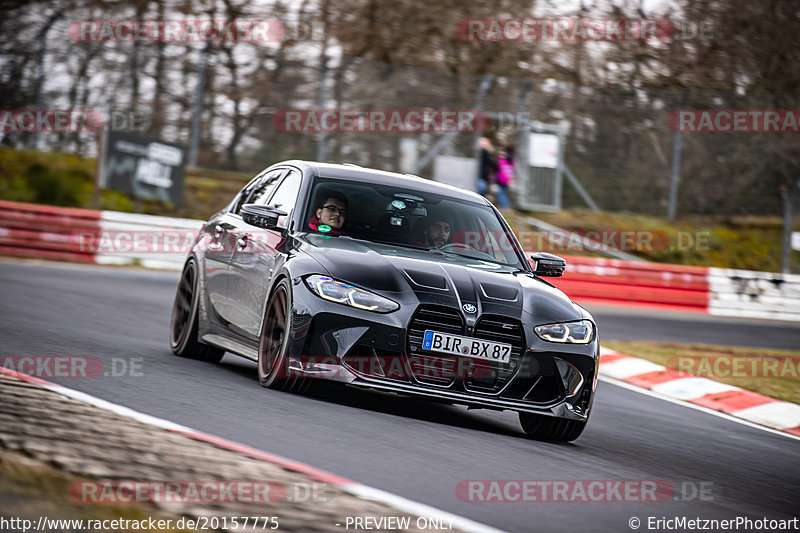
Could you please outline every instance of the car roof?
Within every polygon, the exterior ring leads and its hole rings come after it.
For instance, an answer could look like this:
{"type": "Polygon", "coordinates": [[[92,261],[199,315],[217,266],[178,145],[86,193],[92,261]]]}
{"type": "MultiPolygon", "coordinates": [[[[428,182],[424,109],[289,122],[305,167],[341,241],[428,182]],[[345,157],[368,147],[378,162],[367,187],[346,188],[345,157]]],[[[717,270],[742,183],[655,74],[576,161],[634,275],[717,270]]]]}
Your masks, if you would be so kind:
{"type": "Polygon", "coordinates": [[[402,174],[364,167],[352,164],[336,164],[297,160],[291,160],[279,163],[273,166],[291,165],[317,176],[332,178],[340,178],[363,183],[377,183],[413,189],[425,193],[438,194],[460,199],[489,205],[488,200],[474,192],[410,174],[402,174]]]}

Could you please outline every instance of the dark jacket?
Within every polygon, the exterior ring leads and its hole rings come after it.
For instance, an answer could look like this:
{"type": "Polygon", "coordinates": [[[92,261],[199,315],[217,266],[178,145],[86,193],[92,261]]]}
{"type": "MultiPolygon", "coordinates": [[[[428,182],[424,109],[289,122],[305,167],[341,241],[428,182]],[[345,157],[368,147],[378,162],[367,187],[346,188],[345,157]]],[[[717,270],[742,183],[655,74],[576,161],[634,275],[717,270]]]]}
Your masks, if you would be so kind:
{"type": "Polygon", "coordinates": [[[494,183],[498,167],[496,160],[490,152],[483,147],[480,152],[480,178],[490,183],[494,183]]]}

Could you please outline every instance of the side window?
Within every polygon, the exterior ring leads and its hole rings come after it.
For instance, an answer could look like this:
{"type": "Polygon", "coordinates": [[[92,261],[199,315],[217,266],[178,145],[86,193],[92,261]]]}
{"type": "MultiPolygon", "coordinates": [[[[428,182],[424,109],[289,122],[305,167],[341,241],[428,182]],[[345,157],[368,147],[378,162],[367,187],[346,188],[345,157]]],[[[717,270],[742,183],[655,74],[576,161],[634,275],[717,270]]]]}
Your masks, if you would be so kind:
{"type": "Polygon", "coordinates": [[[299,172],[291,169],[278,187],[269,202],[270,205],[286,212],[287,216],[279,217],[278,224],[281,227],[286,227],[288,216],[294,208],[297,202],[297,198],[301,183],[301,176],[299,172]]]}
{"type": "Polygon", "coordinates": [[[263,173],[246,186],[241,193],[233,209],[234,213],[239,214],[241,209],[244,204],[253,203],[265,203],[262,201],[271,194],[279,180],[280,177],[285,173],[285,169],[277,169],[272,171],[263,173]]]}
{"type": "Polygon", "coordinates": [[[231,206],[230,212],[235,213],[239,213],[242,206],[247,201],[245,201],[250,195],[259,182],[261,177],[261,174],[255,178],[242,189],[231,206]]]}
{"type": "Polygon", "coordinates": [[[263,177],[259,185],[254,191],[246,203],[261,204],[266,204],[268,199],[273,192],[280,181],[280,179],[285,173],[285,169],[278,169],[267,174],[263,177]]]}

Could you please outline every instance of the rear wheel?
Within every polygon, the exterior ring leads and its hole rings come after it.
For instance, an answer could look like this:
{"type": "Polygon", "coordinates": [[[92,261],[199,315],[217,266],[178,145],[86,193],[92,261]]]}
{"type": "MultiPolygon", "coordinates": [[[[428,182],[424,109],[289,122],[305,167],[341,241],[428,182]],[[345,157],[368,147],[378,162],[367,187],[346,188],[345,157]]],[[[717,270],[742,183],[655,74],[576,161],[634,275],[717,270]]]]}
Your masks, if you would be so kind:
{"type": "Polygon", "coordinates": [[[520,423],[525,434],[532,438],[549,441],[562,442],[569,442],[578,438],[585,428],[587,422],[530,413],[519,412],[519,417],[520,423]]]}
{"type": "Polygon", "coordinates": [[[191,258],[185,264],[177,291],[172,312],[170,330],[170,345],[174,355],[215,363],[219,363],[225,351],[200,342],[197,338],[198,329],[199,279],[196,259],[191,258]]]}

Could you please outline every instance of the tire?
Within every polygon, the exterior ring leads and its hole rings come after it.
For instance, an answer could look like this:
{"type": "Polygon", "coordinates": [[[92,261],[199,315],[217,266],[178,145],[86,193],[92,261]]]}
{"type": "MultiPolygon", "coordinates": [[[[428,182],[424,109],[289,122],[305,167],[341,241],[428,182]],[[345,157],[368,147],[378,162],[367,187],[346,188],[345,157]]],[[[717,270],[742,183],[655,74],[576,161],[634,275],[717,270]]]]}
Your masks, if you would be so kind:
{"type": "Polygon", "coordinates": [[[519,412],[519,417],[520,423],[525,434],[530,437],[539,440],[558,442],[570,442],[578,438],[585,429],[587,422],[530,413],[519,412]]]}
{"type": "Polygon", "coordinates": [[[291,289],[287,279],[282,279],[276,286],[272,292],[265,308],[265,314],[262,324],[259,342],[258,357],[258,373],[259,383],[264,387],[291,392],[301,392],[307,389],[309,380],[302,377],[290,377],[287,365],[287,355],[292,322],[291,315],[291,289]]]}
{"type": "Polygon", "coordinates": [[[199,281],[197,262],[195,258],[190,258],[186,263],[183,270],[173,306],[170,329],[170,345],[174,355],[218,364],[224,355],[225,351],[205,344],[198,340],[197,335],[198,331],[199,281]]]}

